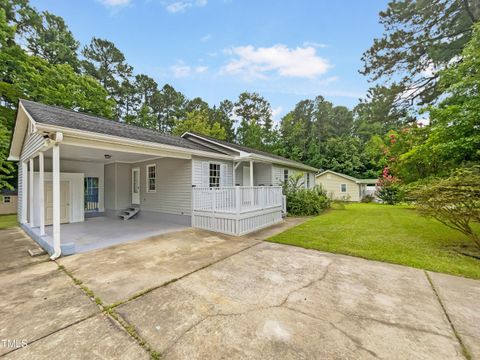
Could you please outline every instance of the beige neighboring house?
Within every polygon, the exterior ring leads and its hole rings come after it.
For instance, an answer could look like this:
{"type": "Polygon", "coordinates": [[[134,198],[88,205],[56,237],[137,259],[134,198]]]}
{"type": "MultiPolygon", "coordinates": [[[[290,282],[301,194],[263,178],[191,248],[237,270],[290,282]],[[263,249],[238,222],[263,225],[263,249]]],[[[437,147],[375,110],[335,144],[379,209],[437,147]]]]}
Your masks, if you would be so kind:
{"type": "Polygon", "coordinates": [[[17,213],[17,200],[18,196],[16,191],[13,191],[4,189],[0,191],[0,215],[10,214],[14,214],[17,213]]]}
{"type": "Polygon", "coordinates": [[[326,190],[327,194],[331,199],[338,200],[344,200],[358,202],[362,200],[365,196],[370,195],[374,196],[377,179],[359,179],[343,174],[335,172],[330,170],[326,170],[316,175],[315,184],[321,186],[326,190]]]}

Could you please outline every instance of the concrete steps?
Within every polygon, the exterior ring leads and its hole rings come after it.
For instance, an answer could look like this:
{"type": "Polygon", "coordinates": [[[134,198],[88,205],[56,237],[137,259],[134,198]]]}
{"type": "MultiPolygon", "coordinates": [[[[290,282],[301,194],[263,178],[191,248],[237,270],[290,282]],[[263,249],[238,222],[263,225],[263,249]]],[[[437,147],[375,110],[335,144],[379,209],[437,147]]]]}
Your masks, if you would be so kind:
{"type": "Polygon", "coordinates": [[[131,207],[124,210],[123,209],[122,213],[118,216],[124,220],[129,220],[140,212],[140,209],[131,207]]]}

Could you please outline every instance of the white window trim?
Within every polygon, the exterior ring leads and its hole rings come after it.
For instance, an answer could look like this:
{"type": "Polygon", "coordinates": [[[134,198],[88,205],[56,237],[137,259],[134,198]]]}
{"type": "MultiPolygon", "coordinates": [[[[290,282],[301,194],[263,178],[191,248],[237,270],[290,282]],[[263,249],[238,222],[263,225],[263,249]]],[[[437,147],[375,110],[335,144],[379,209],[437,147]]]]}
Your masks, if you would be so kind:
{"type": "Polygon", "coordinates": [[[348,188],[346,183],[342,183],[341,185],[340,183],[340,192],[342,193],[346,193],[348,192],[348,188]],[[344,184],[345,186],[345,191],[342,191],[342,188],[344,184]]]}
{"type": "Polygon", "coordinates": [[[156,179],[157,177],[156,164],[150,164],[146,165],[146,192],[149,193],[156,193],[156,179]],[[149,168],[150,168],[153,167],[155,168],[155,183],[154,181],[155,189],[153,190],[151,190],[149,185],[149,168]]]}
{"type": "Polygon", "coordinates": [[[219,171],[218,179],[219,183],[218,188],[222,187],[221,186],[222,179],[221,178],[221,168],[222,162],[208,161],[208,167],[209,167],[208,171],[208,175],[207,180],[209,189],[210,188],[216,188],[218,187],[213,187],[211,186],[210,177],[210,165],[218,165],[219,168],[218,172],[219,171]]]}

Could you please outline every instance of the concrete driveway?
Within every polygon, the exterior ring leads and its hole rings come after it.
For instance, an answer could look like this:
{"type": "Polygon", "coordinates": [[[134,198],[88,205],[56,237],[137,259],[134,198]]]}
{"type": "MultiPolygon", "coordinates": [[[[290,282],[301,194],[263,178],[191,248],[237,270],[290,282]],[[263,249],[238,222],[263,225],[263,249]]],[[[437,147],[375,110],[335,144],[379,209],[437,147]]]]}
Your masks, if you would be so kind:
{"type": "MultiPolygon", "coordinates": [[[[29,258],[24,250],[35,246],[18,230],[0,231],[0,355],[8,359],[94,358],[111,359],[163,358],[168,359],[279,359],[361,359],[366,358],[413,359],[480,359],[480,317],[477,304],[480,297],[480,282],[421,270],[259,241],[267,232],[250,237],[236,238],[190,229],[180,232],[64,258],[55,263],[43,257],[29,258]],[[28,346],[20,347],[22,339],[28,346]]],[[[290,223],[269,231],[279,231],[290,223]]]]}

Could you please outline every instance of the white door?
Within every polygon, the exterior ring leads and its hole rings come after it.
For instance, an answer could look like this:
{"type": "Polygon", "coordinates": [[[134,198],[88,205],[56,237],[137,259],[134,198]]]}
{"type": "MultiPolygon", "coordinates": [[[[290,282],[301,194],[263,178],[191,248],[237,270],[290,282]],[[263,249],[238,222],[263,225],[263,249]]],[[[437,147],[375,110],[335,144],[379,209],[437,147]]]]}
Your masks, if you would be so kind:
{"type": "Polygon", "coordinates": [[[140,204],[140,168],[132,168],[132,204],[140,204]]]}
{"type": "MultiPolygon", "coordinates": [[[[68,223],[70,218],[70,185],[69,181],[60,181],[60,223],[68,223]]],[[[53,224],[53,183],[50,181],[45,181],[45,224],[49,225],[53,224]]]]}
{"type": "Polygon", "coordinates": [[[244,166],[243,169],[243,186],[253,186],[250,183],[250,167],[248,166],[244,166]]]}

